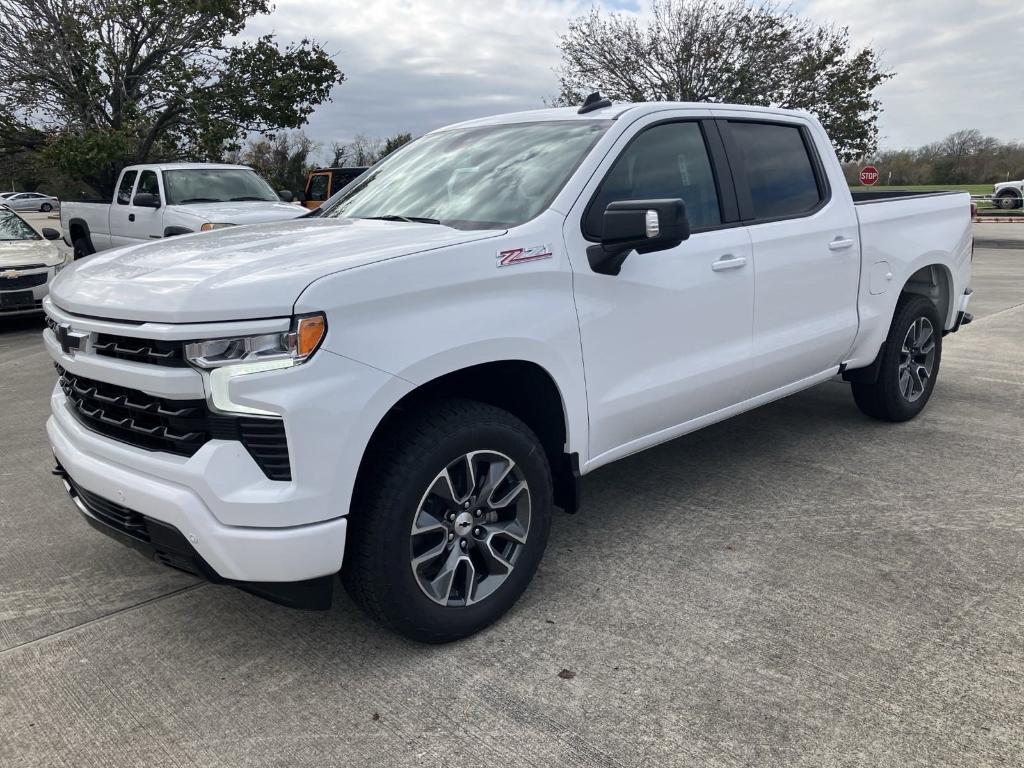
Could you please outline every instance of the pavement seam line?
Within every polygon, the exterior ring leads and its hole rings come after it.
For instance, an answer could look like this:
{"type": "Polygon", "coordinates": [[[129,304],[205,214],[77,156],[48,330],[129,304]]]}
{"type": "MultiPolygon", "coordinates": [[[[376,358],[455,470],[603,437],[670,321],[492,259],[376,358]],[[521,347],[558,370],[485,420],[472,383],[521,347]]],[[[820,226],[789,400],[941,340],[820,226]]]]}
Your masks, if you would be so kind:
{"type": "Polygon", "coordinates": [[[94,618],[84,622],[66,628],[53,633],[20,643],[0,651],[0,659],[15,651],[48,641],[118,616],[123,614],[184,593],[210,585],[208,582],[199,582],[170,592],[159,595],[94,618]]]}

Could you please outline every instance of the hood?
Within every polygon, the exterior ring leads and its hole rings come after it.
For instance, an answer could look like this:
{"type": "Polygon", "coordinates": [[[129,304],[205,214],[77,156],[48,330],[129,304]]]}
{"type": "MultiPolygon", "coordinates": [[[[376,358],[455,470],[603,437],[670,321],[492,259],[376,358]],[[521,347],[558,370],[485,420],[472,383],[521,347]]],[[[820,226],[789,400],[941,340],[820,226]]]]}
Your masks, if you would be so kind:
{"type": "Polygon", "coordinates": [[[57,305],[69,312],[113,319],[177,323],[289,316],[300,293],[313,281],[330,274],[397,257],[497,236],[495,231],[462,231],[439,225],[348,219],[306,219],[217,230],[209,233],[187,235],[92,255],[64,269],[50,287],[50,296],[57,305]]]}
{"type": "Polygon", "coordinates": [[[52,242],[45,240],[20,240],[16,241],[0,241],[0,269],[22,266],[39,265],[54,266],[63,262],[64,256],[52,242]]]}
{"type": "Polygon", "coordinates": [[[235,224],[239,225],[279,221],[293,219],[309,212],[304,207],[290,203],[265,201],[240,201],[236,202],[208,203],[174,206],[177,213],[194,216],[206,222],[235,224]]]}

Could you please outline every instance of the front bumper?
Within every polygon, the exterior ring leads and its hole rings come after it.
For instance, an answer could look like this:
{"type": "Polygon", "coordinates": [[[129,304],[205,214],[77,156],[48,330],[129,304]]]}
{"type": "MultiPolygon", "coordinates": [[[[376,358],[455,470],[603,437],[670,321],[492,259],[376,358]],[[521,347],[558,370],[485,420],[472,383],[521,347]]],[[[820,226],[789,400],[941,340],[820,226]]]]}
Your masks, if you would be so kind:
{"type": "Polygon", "coordinates": [[[65,489],[87,523],[100,532],[140,552],[147,558],[215,583],[228,584],[288,607],[311,610],[327,610],[332,604],[334,577],[330,575],[295,582],[246,582],[222,578],[203,558],[177,528],[111,502],[81,488],[58,463],[53,472],[62,479],[65,489]]]}
{"type": "Polygon", "coordinates": [[[226,525],[220,522],[197,494],[190,488],[105,458],[102,449],[115,449],[119,447],[79,426],[60,401],[47,423],[47,433],[58,464],[74,486],[128,510],[144,511],[146,518],[169,526],[177,531],[219,580],[243,582],[297,582],[337,573],[340,569],[345,545],[346,521],[343,517],[312,524],[273,528],[226,525]]]}

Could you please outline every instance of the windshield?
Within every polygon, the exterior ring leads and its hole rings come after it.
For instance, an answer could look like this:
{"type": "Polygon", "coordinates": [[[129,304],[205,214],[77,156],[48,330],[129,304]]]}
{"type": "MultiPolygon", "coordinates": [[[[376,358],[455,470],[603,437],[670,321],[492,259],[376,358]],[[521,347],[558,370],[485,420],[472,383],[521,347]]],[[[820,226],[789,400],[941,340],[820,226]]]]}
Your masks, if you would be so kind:
{"type": "Polygon", "coordinates": [[[239,201],[258,201],[279,202],[279,198],[267,182],[251,169],[226,169],[206,168],[202,169],[174,170],[164,171],[165,194],[169,205],[184,204],[239,201]]]}
{"type": "Polygon", "coordinates": [[[11,211],[4,210],[0,210],[0,242],[7,241],[37,240],[41,239],[32,227],[11,211]]]}
{"type": "Polygon", "coordinates": [[[590,149],[611,123],[589,120],[514,124],[458,129],[428,135],[403,148],[326,205],[322,217],[375,218],[425,220],[463,229],[490,229],[514,227],[535,217],[548,206],[590,149]]]}

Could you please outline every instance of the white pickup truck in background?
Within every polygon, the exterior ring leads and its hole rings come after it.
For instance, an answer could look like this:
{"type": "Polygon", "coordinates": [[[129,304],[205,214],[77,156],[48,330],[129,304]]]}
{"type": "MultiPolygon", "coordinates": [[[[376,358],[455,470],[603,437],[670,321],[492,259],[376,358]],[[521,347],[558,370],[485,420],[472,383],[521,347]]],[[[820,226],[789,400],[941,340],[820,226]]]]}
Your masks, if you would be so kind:
{"type": "Polygon", "coordinates": [[[993,198],[997,206],[1002,209],[1007,210],[1021,207],[1024,202],[1024,180],[1010,181],[995,184],[993,190],[993,198]]]}
{"type": "Polygon", "coordinates": [[[47,431],[64,484],[88,523],[169,565],[297,606],[326,608],[337,573],[361,606],[387,625],[420,641],[441,642],[465,636],[498,619],[527,587],[544,553],[553,507],[576,511],[578,477],[628,455],[841,375],[850,382],[859,409],[880,420],[903,421],[922,412],[937,381],[944,335],[966,323],[973,245],[967,193],[852,197],[822,125],[806,113],[744,106],[668,103],[614,105],[593,96],[582,107],[505,115],[442,128],[395,152],[326,204],[316,217],[162,240],[76,262],[57,278],[46,301],[45,345],[59,369],[47,431]]]}
{"type": "Polygon", "coordinates": [[[128,166],[120,174],[112,202],[65,202],[61,207],[61,223],[66,243],[73,248],[75,260],[102,250],[179,235],[236,225],[293,219],[308,213],[301,206],[290,204],[290,193],[277,193],[252,169],[246,166],[202,163],[168,163],[128,166]]]}

